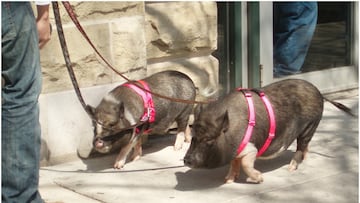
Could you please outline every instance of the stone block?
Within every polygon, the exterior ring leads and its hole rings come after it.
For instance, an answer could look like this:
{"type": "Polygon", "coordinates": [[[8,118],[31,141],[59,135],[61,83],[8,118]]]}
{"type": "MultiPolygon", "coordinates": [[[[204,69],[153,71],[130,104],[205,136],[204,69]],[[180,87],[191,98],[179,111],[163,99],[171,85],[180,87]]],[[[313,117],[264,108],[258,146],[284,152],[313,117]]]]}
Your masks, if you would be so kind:
{"type": "MultiPolygon", "coordinates": [[[[114,66],[114,68],[121,72],[129,72],[128,76],[132,79],[139,77],[144,76],[145,70],[140,71],[146,66],[146,54],[144,34],[143,25],[145,19],[141,16],[135,16],[116,19],[108,23],[90,24],[83,26],[94,45],[108,62],[114,66]]],[[[64,32],[67,43],[69,53],[80,87],[85,87],[121,81],[125,81],[121,77],[117,76],[100,58],[75,27],[71,26],[64,26],[64,32]]],[[[67,72],[59,40],[56,32],[54,32],[51,40],[41,51],[41,61],[43,76],[43,93],[47,93],[72,89],[71,82],[67,72]]]]}
{"type": "Polygon", "coordinates": [[[206,51],[208,55],[213,51],[217,49],[217,9],[216,2],[159,2],[155,3],[151,2],[145,4],[147,52],[148,59],[195,53],[199,51],[206,51]]]}
{"type": "Polygon", "coordinates": [[[106,2],[102,1],[84,2],[70,2],[73,6],[76,13],[80,20],[104,20],[120,18],[126,16],[143,15],[144,11],[144,2],[138,1],[108,1],[106,2]]]}
{"type": "MultiPolygon", "coordinates": [[[[63,27],[66,42],[71,61],[80,87],[86,87],[100,84],[109,83],[111,82],[111,74],[103,64],[92,48],[75,27],[71,26],[63,27]]],[[[59,40],[56,29],[51,39],[47,45],[41,50],[41,62],[43,77],[43,93],[47,93],[72,89],[71,81],[67,72],[65,62],[59,40]]],[[[110,41],[108,40],[110,37],[109,28],[108,24],[97,24],[95,25],[88,25],[84,27],[89,37],[102,54],[107,60],[111,60],[110,49],[110,41]]]]}
{"type": "MultiPolygon", "coordinates": [[[[145,77],[146,72],[145,70],[147,61],[146,56],[145,36],[144,29],[144,16],[134,16],[132,17],[127,17],[121,18],[115,21],[111,22],[111,47],[114,64],[118,71],[126,74],[129,78],[133,80],[138,79],[145,77]]],[[[121,77],[115,74],[114,73],[113,81],[124,81],[121,77]]]]}
{"type": "Polygon", "coordinates": [[[219,74],[218,65],[218,60],[214,57],[210,55],[206,56],[202,56],[190,58],[182,58],[176,59],[169,61],[151,64],[147,65],[147,74],[151,75],[158,72],[166,70],[176,70],[184,73],[190,77],[193,81],[200,92],[210,93],[219,89],[218,74],[219,74]]]}
{"type": "MultiPolygon", "coordinates": [[[[71,1],[70,3],[80,23],[85,23],[88,21],[107,21],[110,19],[120,18],[126,16],[143,15],[144,11],[144,2],[138,1],[106,1],[108,2],[100,1],[71,1]]],[[[62,22],[65,24],[73,24],[67,12],[61,2],[58,3],[62,22]]],[[[54,14],[51,5],[50,10],[50,17],[52,22],[54,22],[54,14]]]]}

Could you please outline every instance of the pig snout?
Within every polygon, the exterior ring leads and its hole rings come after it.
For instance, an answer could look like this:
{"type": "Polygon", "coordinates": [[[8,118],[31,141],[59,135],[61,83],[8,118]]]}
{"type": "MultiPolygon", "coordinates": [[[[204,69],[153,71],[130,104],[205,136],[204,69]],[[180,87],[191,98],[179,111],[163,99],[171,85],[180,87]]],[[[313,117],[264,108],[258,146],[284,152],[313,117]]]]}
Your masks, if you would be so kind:
{"type": "Polygon", "coordinates": [[[195,145],[191,145],[189,150],[187,152],[183,160],[185,165],[191,168],[204,168],[208,169],[220,167],[225,165],[229,163],[231,159],[232,156],[225,156],[223,152],[218,149],[214,147],[206,148],[205,146],[196,144],[195,145]]]}
{"type": "Polygon", "coordinates": [[[201,158],[198,153],[193,154],[192,152],[192,154],[188,153],[184,158],[184,164],[189,167],[192,168],[197,168],[201,167],[202,163],[201,158]]]}
{"type": "Polygon", "coordinates": [[[189,167],[191,168],[192,167],[192,163],[193,161],[190,156],[185,156],[184,159],[184,164],[189,167]]]}
{"type": "Polygon", "coordinates": [[[104,146],[104,141],[100,140],[102,139],[96,138],[94,142],[95,149],[96,148],[103,148],[104,146]]]}
{"type": "Polygon", "coordinates": [[[102,153],[108,153],[111,149],[111,144],[108,143],[99,138],[95,138],[94,142],[93,143],[94,149],[99,152],[102,153]]]}

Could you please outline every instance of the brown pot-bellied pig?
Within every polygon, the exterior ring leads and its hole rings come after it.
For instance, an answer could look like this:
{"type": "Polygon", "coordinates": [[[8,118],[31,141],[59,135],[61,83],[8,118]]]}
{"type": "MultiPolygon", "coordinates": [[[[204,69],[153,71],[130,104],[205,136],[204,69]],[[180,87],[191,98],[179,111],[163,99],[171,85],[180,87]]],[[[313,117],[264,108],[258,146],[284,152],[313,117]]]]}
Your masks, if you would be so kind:
{"type": "MultiPolygon", "coordinates": [[[[129,154],[133,148],[134,150],[131,160],[139,158],[142,153],[140,136],[145,133],[141,126],[135,127],[135,125],[150,122],[148,126],[151,134],[162,134],[166,132],[171,125],[175,122],[177,123],[178,132],[174,146],[175,150],[181,149],[184,140],[190,142],[190,131],[188,125],[189,117],[193,109],[193,104],[175,102],[161,98],[143,90],[135,90],[136,87],[130,87],[128,83],[117,87],[105,96],[100,103],[95,109],[91,107],[93,113],[95,138],[94,139],[94,149],[102,153],[106,153],[110,151],[115,141],[120,138],[110,139],[105,138],[115,134],[122,130],[127,131],[128,143],[122,147],[120,152],[115,161],[114,168],[119,169],[123,167],[129,154]],[[149,109],[143,106],[148,104],[144,100],[149,99],[149,109]],[[140,95],[145,95],[153,99],[146,98],[140,95]],[[143,118],[148,116],[149,121],[143,118]]],[[[196,90],[193,81],[186,75],[177,71],[164,71],[152,75],[138,82],[144,89],[148,88],[152,92],[173,98],[185,100],[194,100],[196,95],[196,90]]]]}
{"type": "MultiPolygon", "coordinates": [[[[254,102],[255,116],[255,121],[251,138],[243,150],[238,152],[238,148],[243,139],[249,124],[249,111],[247,100],[241,91],[235,90],[217,101],[204,105],[197,106],[195,110],[195,117],[192,129],[192,139],[191,144],[184,158],[184,164],[192,168],[213,168],[222,166],[231,162],[229,172],[225,178],[225,182],[229,183],[234,181],[239,175],[240,166],[248,177],[246,181],[251,182],[259,183],[263,181],[262,175],[258,170],[254,169],[254,164],[258,153],[267,139],[269,133],[270,119],[265,106],[258,94],[253,91],[251,93],[254,102]]],[[[296,170],[299,164],[304,158],[308,149],[308,145],[322,117],[324,99],[330,102],[339,108],[351,114],[350,109],[336,102],[331,101],[324,98],[316,87],[309,83],[303,80],[293,79],[288,79],[271,84],[259,90],[263,91],[270,102],[274,113],[276,127],[275,132],[275,136],[267,149],[259,158],[273,158],[290,146],[294,140],[297,140],[297,149],[289,165],[289,170],[296,170]]]]}

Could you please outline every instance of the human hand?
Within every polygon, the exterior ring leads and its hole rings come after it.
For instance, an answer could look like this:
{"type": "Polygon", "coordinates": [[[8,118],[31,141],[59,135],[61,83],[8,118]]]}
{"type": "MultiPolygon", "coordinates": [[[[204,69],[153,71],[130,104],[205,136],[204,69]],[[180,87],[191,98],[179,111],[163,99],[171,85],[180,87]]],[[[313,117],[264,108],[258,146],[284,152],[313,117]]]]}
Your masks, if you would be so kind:
{"type": "Polygon", "coordinates": [[[41,50],[50,39],[51,35],[51,26],[49,16],[49,5],[37,5],[37,18],[36,20],[38,32],[39,42],[39,47],[41,50]]]}

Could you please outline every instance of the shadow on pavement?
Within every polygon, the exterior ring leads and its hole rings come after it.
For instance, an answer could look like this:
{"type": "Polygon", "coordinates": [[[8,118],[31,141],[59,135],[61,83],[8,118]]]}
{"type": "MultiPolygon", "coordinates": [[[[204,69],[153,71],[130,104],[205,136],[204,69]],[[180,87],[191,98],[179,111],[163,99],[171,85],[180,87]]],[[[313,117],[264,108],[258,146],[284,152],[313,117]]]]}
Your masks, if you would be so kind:
{"type": "MultiPolygon", "coordinates": [[[[199,190],[206,189],[215,188],[220,186],[224,184],[224,180],[227,173],[229,169],[229,165],[227,165],[222,167],[214,169],[190,169],[185,172],[177,172],[175,173],[178,183],[175,188],[176,190],[185,191],[199,190]]],[[[294,152],[289,150],[285,150],[279,157],[273,159],[265,160],[256,160],[255,164],[255,168],[262,173],[264,173],[275,170],[289,164],[294,152]]],[[[241,169],[240,176],[236,182],[237,183],[241,183],[250,184],[245,181],[247,177],[241,169]]]]}

